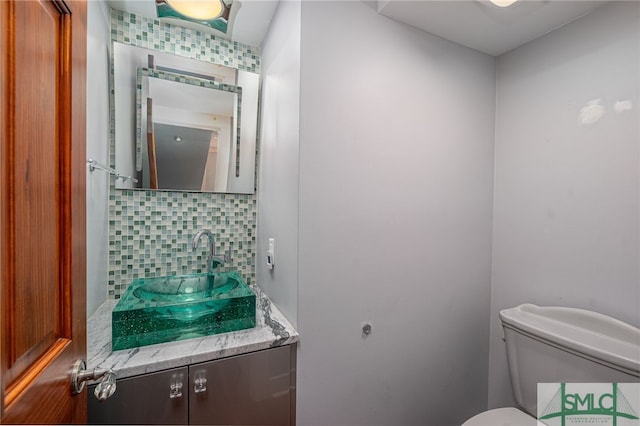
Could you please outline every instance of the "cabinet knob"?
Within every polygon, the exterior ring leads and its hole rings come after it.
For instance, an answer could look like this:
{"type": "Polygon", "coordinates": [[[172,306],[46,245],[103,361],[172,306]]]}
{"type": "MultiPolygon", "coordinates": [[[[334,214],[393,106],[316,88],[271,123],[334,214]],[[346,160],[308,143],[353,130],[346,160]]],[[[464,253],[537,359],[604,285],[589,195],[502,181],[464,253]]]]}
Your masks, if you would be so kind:
{"type": "Polygon", "coordinates": [[[182,397],[182,389],[183,385],[182,382],[175,382],[170,385],[170,393],[169,395],[170,399],[174,399],[182,397]]]}
{"type": "Polygon", "coordinates": [[[197,393],[205,392],[207,390],[206,383],[207,385],[207,380],[204,372],[197,372],[194,377],[194,392],[197,393]]]}

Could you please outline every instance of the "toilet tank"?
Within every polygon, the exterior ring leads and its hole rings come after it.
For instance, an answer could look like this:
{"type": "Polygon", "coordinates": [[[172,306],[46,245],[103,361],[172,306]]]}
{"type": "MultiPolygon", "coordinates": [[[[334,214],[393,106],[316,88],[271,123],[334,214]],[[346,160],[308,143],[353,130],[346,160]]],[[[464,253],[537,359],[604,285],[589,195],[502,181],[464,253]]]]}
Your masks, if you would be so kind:
{"type": "Polygon", "coordinates": [[[541,307],[530,304],[524,304],[517,307],[500,311],[500,317],[504,331],[511,384],[515,399],[519,406],[536,417],[537,383],[573,382],[592,383],[620,383],[640,381],[640,329],[610,317],[586,310],[561,307],[541,307]]]}

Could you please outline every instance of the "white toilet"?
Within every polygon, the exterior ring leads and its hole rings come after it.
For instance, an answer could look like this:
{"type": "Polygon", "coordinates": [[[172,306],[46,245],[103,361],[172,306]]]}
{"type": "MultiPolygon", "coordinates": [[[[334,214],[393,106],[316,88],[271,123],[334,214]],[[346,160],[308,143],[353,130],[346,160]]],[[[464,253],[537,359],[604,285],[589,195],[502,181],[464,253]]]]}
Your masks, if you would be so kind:
{"type": "Polygon", "coordinates": [[[467,420],[462,426],[521,426],[536,425],[537,383],[614,383],[640,382],[640,329],[610,317],[586,310],[558,307],[540,307],[530,304],[524,304],[517,307],[500,311],[500,317],[504,332],[512,390],[516,401],[521,410],[512,407],[495,409],[481,413],[467,420]]]}

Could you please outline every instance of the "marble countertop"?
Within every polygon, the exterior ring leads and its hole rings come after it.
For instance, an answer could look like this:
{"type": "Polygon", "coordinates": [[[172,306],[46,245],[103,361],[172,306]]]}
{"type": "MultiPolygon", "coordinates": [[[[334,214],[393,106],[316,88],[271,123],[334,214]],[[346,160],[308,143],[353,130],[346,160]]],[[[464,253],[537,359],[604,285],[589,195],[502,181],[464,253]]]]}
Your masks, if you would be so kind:
{"type": "Polygon", "coordinates": [[[279,310],[259,288],[251,286],[256,293],[256,303],[257,307],[255,328],[220,334],[117,351],[111,350],[111,313],[118,300],[108,300],[89,318],[87,326],[87,369],[97,368],[113,369],[119,379],[222,358],[294,343],[298,341],[300,335],[279,310]]]}

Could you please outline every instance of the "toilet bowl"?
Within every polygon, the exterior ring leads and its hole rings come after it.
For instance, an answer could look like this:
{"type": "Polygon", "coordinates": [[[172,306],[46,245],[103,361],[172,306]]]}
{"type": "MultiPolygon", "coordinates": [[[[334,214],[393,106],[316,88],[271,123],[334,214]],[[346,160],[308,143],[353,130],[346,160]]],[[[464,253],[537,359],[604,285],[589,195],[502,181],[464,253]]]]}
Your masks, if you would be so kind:
{"type": "Polygon", "coordinates": [[[516,408],[510,407],[500,408],[483,412],[469,419],[462,424],[462,426],[537,426],[537,420],[533,417],[516,408]]]}
{"type": "Polygon", "coordinates": [[[494,409],[480,413],[464,422],[461,426],[531,426],[539,424],[536,418],[538,383],[582,382],[587,383],[640,383],[640,329],[610,317],[586,310],[560,307],[540,307],[530,304],[524,304],[517,307],[500,311],[500,318],[504,332],[509,370],[513,394],[520,409],[512,407],[494,409]]]}

